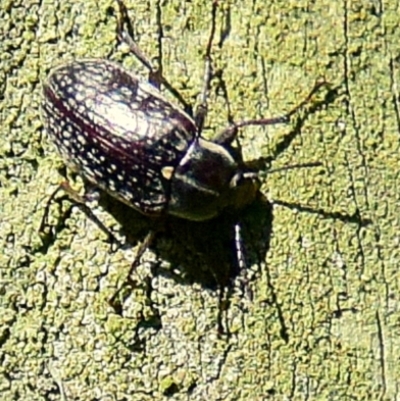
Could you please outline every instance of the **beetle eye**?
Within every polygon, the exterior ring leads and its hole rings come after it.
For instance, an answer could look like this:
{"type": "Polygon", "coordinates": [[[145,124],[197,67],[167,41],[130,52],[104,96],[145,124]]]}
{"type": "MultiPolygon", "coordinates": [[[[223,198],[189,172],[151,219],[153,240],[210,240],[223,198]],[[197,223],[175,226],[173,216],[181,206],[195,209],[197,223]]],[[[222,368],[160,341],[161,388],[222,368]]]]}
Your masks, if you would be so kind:
{"type": "Polygon", "coordinates": [[[235,188],[239,186],[245,181],[253,180],[257,180],[259,177],[258,173],[254,172],[243,172],[239,171],[231,179],[229,184],[230,188],[235,188]]]}
{"type": "Polygon", "coordinates": [[[238,186],[238,183],[242,180],[243,176],[243,173],[241,172],[237,172],[232,178],[230,181],[229,186],[230,188],[234,188],[238,186]]]}
{"type": "Polygon", "coordinates": [[[242,174],[242,178],[246,180],[258,180],[259,178],[259,173],[257,172],[247,172],[242,174]]]}

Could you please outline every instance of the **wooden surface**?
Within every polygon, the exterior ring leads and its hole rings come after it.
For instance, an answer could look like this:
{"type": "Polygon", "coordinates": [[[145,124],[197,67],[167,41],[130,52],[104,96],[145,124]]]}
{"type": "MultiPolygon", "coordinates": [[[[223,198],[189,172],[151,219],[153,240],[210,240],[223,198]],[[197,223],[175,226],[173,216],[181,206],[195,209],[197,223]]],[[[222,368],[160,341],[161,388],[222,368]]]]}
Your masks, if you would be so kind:
{"type": "MultiPolygon", "coordinates": [[[[124,305],[124,316],[118,316],[106,302],[129,269],[136,247],[110,252],[103,233],[77,209],[73,209],[54,239],[44,246],[37,232],[47,199],[61,179],[56,170],[63,164],[43,130],[40,115],[41,84],[51,67],[78,57],[108,57],[145,76],[145,71],[123,46],[115,47],[115,4],[110,0],[73,2],[55,1],[44,2],[7,0],[0,3],[0,106],[1,110],[0,161],[0,400],[62,400],[62,386],[67,400],[400,400],[399,269],[399,153],[400,11],[397,2],[267,1],[220,1],[216,42],[213,48],[214,69],[222,69],[235,120],[282,114],[307,95],[317,77],[323,77],[337,88],[335,95],[306,117],[285,151],[285,139],[294,129],[297,119],[287,126],[245,129],[240,134],[245,158],[274,157],[273,168],[301,162],[322,161],[323,167],[268,175],[261,189],[269,200],[274,201],[272,211],[260,205],[242,215],[250,262],[252,301],[235,286],[224,320],[232,336],[217,338],[218,294],[199,280],[185,279],[185,270],[209,263],[229,263],[233,250],[218,251],[226,242],[225,233],[210,225],[191,235],[192,228],[178,225],[145,254],[135,277],[140,282],[124,305]],[[278,201],[292,203],[289,209],[278,201]]],[[[198,0],[190,2],[171,1],[162,6],[164,74],[192,102],[201,88],[204,50],[210,27],[210,1],[198,0]]],[[[157,55],[156,1],[127,1],[141,48],[153,58],[157,55]]],[[[213,89],[211,95],[205,137],[227,126],[225,98],[213,89]]],[[[118,231],[115,216],[99,208],[94,210],[106,225],[118,231]]],[[[53,204],[50,220],[54,225],[69,206],[65,204],[61,211],[53,204]]],[[[326,91],[321,91],[315,101],[325,101],[326,91]]],[[[143,240],[141,225],[134,240],[143,240]]]]}

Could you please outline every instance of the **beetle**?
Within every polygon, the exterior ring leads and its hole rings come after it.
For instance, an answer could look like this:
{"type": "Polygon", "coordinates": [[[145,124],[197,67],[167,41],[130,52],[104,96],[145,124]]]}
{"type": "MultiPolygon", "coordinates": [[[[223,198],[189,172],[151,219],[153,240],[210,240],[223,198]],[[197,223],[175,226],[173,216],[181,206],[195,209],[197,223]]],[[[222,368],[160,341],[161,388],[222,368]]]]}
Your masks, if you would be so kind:
{"type": "MultiPolygon", "coordinates": [[[[199,105],[195,114],[183,98],[163,76],[160,70],[155,69],[139,49],[132,37],[132,28],[123,0],[117,0],[119,8],[117,23],[118,38],[127,44],[133,53],[149,70],[149,81],[144,80],[115,62],[101,59],[83,59],[64,64],[52,70],[43,85],[42,113],[45,129],[61,154],[66,164],[90,183],[145,215],[158,217],[169,215],[193,221],[207,221],[230,209],[240,209],[252,202],[260,188],[259,169],[254,169],[254,162],[243,162],[240,153],[231,146],[240,128],[252,125],[267,125],[287,122],[326,82],[317,82],[307,98],[284,116],[243,121],[229,126],[212,140],[206,140],[201,136],[207,109],[207,97],[213,75],[211,65],[211,50],[215,29],[217,2],[213,1],[211,31],[205,55],[205,79],[199,105]],[[184,107],[177,106],[159,91],[162,84],[184,107]]],[[[134,260],[139,259],[144,247],[134,260]]],[[[143,244],[148,245],[150,239],[143,244]]]]}
{"type": "Polygon", "coordinates": [[[259,181],[254,174],[247,174],[245,164],[239,164],[225,146],[201,138],[193,118],[170,102],[150,84],[142,81],[116,63],[105,60],[81,60],[60,67],[52,71],[45,84],[43,110],[47,131],[66,162],[72,169],[78,171],[89,181],[135,209],[147,215],[169,214],[194,221],[206,220],[214,217],[227,207],[240,207],[251,202],[260,186],[259,181]]]}

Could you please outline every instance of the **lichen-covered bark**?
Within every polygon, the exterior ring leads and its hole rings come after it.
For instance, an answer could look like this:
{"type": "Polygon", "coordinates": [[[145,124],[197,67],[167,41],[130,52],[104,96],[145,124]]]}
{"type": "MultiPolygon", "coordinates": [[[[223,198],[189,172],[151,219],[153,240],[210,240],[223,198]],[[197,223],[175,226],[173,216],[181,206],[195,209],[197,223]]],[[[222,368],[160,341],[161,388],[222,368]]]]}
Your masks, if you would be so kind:
{"type": "MultiPolygon", "coordinates": [[[[282,114],[307,95],[317,77],[323,77],[337,89],[332,97],[323,91],[314,98],[328,105],[303,112],[300,130],[297,116],[288,126],[244,129],[240,136],[245,158],[276,157],[273,168],[301,162],[322,161],[322,168],[296,170],[268,175],[262,189],[267,198],[274,201],[272,211],[264,201],[243,212],[245,245],[250,263],[252,299],[246,298],[236,284],[223,320],[232,335],[217,338],[218,293],[204,285],[211,273],[196,274],[207,265],[224,270],[233,258],[230,246],[229,230],[222,229],[229,219],[199,227],[174,222],[145,256],[133,279],[138,283],[123,306],[123,317],[116,314],[107,301],[128,270],[136,247],[111,252],[102,232],[77,209],[65,215],[69,204],[51,205],[50,224],[61,222],[56,236],[43,245],[38,232],[46,201],[60,179],[56,169],[63,164],[42,130],[39,107],[42,82],[51,66],[79,57],[108,57],[145,75],[147,71],[115,41],[115,3],[111,0],[72,2],[7,1],[0,3],[0,128],[0,361],[0,400],[62,399],[62,386],[67,400],[159,400],[164,399],[185,400],[294,400],[397,399],[400,379],[399,352],[399,202],[400,63],[398,54],[400,11],[397,2],[267,1],[220,1],[216,42],[213,48],[214,72],[224,78],[235,120],[282,114]]],[[[200,91],[203,74],[203,56],[210,28],[210,1],[183,1],[161,2],[163,66],[165,75],[191,101],[200,91]]],[[[143,50],[152,57],[157,56],[157,1],[138,2],[125,0],[134,19],[136,38],[143,50]]],[[[227,107],[219,79],[213,80],[205,136],[210,136],[227,125],[227,107]]],[[[142,240],[148,223],[136,215],[130,222],[123,213],[123,225],[131,230],[134,241],[142,240]]],[[[118,230],[120,214],[94,210],[107,226],[118,230]]]]}

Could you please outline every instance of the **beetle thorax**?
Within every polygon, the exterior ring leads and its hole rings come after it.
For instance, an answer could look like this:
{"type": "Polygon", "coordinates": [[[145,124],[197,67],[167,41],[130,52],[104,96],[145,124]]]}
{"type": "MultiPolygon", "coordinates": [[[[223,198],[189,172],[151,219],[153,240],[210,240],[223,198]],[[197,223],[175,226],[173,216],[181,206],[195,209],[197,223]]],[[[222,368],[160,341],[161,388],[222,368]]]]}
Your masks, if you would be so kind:
{"type": "Polygon", "coordinates": [[[175,170],[171,180],[171,189],[168,207],[168,213],[190,220],[201,221],[213,218],[226,208],[240,208],[251,202],[259,188],[259,181],[254,175],[248,176],[241,171],[237,162],[223,146],[199,138],[193,142],[175,170]]]}

